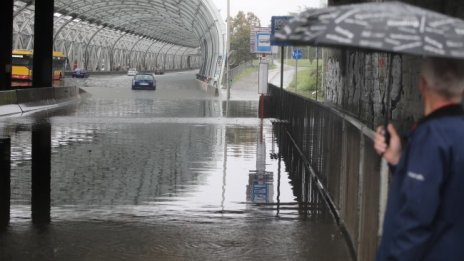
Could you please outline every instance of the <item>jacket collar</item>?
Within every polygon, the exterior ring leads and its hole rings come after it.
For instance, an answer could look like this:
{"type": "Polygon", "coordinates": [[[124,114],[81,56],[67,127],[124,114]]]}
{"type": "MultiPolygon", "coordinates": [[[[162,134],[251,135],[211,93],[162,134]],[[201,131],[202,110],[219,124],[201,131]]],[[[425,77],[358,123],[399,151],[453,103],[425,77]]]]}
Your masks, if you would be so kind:
{"type": "Polygon", "coordinates": [[[432,112],[432,113],[418,121],[416,125],[416,127],[421,125],[433,119],[450,116],[464,116],[464,109],[462,105],[460,104],[452,104],[440,108],[432,112]]]}

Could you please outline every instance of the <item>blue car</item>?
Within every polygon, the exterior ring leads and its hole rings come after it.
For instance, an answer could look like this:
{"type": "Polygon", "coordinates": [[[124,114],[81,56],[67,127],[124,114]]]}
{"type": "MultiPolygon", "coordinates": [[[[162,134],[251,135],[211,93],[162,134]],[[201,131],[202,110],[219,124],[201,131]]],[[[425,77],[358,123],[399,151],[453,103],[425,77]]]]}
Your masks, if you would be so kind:
{"type": "Polygon", "coordinates": [[[132,81],[132,89],[135,90],[156,90],[156,81],[153,75],[151,74],[138,74],[136,75],[135,75],[132,81]]]}
{"type": "Polygon", "coordinates": [[[85,69],[81,68],[79,68],[75,69],[72,73],[72,78],[87,78],[89,75],[87,71],[85,69]]]}

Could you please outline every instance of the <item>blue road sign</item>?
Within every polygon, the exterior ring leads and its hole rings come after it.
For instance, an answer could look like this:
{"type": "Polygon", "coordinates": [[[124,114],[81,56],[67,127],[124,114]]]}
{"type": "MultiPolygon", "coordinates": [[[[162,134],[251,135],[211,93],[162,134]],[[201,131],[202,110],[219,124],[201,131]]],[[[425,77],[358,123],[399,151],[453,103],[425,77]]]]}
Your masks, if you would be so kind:
{"type": "Polygon", "coordinates": [[[293,60],[294,59],[298,60],[301,59],[303,56],[303,51],[300,49],[294,49],[292,53],[293,60]]]}
{"type": "Polygon", "coordinates": [[[293,18],[292,16],[272,16],[271,25],[271,45],[276,46],[289,46],[290,44],[286,42],[278,42],[274,41],[274,37],[275,33],[283,28],[289,21],[289,20],[293,18]]]}

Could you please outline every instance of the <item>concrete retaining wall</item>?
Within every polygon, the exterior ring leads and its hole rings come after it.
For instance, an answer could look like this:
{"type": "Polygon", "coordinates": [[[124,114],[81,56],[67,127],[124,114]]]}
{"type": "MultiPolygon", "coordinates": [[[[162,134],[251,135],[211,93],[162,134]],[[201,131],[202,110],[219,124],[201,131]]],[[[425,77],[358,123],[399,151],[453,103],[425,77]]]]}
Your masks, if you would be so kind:
{"type": "Polygon", "coordinates": [[[391,102],[391,121],[402,131],[408,130],[412,124],[420,118],[423,112],[418,88],[420,65],[420,58],[408,56],[393,55],[392,60],[393,66],[390,101],[387,101],[388,68],[389,56],[385,54],[359,52],[350,50],[339,51],[333,50],[327,52],[325,85],[327,100],[347,111],[373,129],[377,126],[384,124],[389,102],[391,102]]]}
{"type": "Polygon", "coordinates": [[[5,116],[21,115],[26,112],[49,109],[71,102],[76,101],[80,99],[79,91],[79,87],[63,87],[55,88],[49,87],[51,88],[36,88],[7,91],[0,91],[0,117],[5,116]]]}
{"type": "MultiPolygon", "coordinates": [[[[127,74],[127,71],[88,71],[89,75],[123,75],[127,74]]],[[[191,68],[187,69],[168,69],[164,71],[165,73],[178,72],[196,70],[198,70],[198,68],[191,68]]],[[[72,75],[72,71],[67,71],[66,73],[65,71],[65,76],[67,76],[71,77],[72,75]]],[[[139,71],[142,72],[147,73],[151,73],[155,74],[154,71],[139,71]]]]}

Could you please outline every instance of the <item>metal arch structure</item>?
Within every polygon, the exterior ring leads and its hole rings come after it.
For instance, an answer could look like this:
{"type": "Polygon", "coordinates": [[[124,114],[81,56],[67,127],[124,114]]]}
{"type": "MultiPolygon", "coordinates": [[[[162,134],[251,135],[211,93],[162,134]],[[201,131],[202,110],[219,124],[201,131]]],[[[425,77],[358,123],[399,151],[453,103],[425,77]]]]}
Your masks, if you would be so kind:
{"type": "MultiPolygon", "coordinates": [[[[225,25],[216,7],[208,0],[55,0],[54,39],[54,50],[64,52],[68,58],[68,70],[75,66],[84,67],[91,71],[103,70],[108,71],[126,70],[130,67],[148,71],[161,67],[167,70],[194,69],[199,69],[200,79],[220,79],[224,70],[225,44],[225,25]]],[[[33,49],[34,39],[34,0],[15,0],[14,4],[13,39],[13,49],[33,49]]]]}

